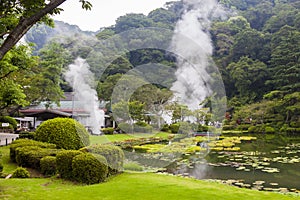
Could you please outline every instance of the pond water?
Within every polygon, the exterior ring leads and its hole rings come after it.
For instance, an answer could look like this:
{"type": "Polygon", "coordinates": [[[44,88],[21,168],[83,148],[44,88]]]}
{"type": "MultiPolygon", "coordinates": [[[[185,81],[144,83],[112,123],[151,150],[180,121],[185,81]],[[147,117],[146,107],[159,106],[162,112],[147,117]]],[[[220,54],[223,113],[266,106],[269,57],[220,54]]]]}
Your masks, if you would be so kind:
{"type": "Polygon", "coordinates": [[[240,151],[212,151],[204,158],[199,158],[195,155],[191,155],[185,156],[183,160],[168,166],[167,172],[175,174],[180,174],[184,176],[191,176],[200,179],[211,179],[226,180],[225,182],[233,185],[261,190],[288,191],[300,191],[300,137],[287,137],[283,135],[256,135],[257,140],[245,141],[235,146],[240,147],[240,151]]]}

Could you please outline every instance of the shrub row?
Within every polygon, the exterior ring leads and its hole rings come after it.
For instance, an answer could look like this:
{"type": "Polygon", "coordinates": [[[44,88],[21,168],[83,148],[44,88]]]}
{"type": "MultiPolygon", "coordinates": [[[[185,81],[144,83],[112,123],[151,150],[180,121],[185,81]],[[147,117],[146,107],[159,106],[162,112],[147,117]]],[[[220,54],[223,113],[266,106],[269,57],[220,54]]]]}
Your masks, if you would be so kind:
{"type": "Polygon", "coordinates": [[[100,130],[106,135],[113,135],[114,133],[114,128],[104,128],[100,130]]]}
{"type": "Polygon", "coordinates": [[[19,140],[15,140],[10,146],[10,159],[14,162],[16,162],[16,150],[17,148],[33,146],[36,147],[48,149],[56,149],[56,145],[55,144],[51,144],[37,141],[26,139],[17,139],[19,140]]]}
{"type": "Polygon", "coordinates": [[[105,157],[108,163],[109,173],[111,174],[115,174],[123,170],[123,164],[125,156],[123,150],[120,148],[116,146],[108,145],[92,145],[81,149],[82,152],[89,152],[93,154],[101,155],[101,156],[105,157]]]}

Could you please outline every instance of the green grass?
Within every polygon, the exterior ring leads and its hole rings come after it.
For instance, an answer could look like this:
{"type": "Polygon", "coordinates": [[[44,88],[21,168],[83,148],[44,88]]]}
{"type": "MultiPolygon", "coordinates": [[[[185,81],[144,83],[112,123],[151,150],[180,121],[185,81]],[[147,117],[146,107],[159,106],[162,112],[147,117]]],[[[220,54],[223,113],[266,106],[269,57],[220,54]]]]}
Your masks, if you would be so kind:
{"type": "Polygon", "coordinates": [[[90,143],[93,144],[100,144],[112,142],[118,141],[122,141],[124,140],[136,138],[143,137],[161,137],[165,139],[168,137],[169,133],[161,132],[157,132],[159,133],[151,134],[120,134],[108,135],[94,136],[90,136],[90,143]]]}
{"type": "Polygon", "coordinates": [[[13,163],[10,161],[9,152],[9,146],[2,146],[4,147],[0,147],[0,151],[2,156],[1,155],[2,161],[2,163],[4,168],[3,169],[3,174],[12,174],[15,169],[17,168],[17,164],[13,163]]]}
{"type": "Polygon", "coordinates": [[[142,199],[149,200],[164,199],[177,200],[197,200],[201,199],[228,200],[238,200],[242,199],[251,200],[257,199],[258,200],[280,200],[297,199],[296,197],[266,192],[253,191],[245,189],[241,189],[221,184],[177,177],[147,173],[125,173],[112,178],[108,182],[100,184],[88,186],[75,185],[75,184],[69,182],[56,179],[17,179],[1,180],[0,185],[0,199],[21,199],[33,199],[37,200],[42,199],[66,199],[70,200],[74,199],[92,199],[115,200],[138,200],[142,199]]]}

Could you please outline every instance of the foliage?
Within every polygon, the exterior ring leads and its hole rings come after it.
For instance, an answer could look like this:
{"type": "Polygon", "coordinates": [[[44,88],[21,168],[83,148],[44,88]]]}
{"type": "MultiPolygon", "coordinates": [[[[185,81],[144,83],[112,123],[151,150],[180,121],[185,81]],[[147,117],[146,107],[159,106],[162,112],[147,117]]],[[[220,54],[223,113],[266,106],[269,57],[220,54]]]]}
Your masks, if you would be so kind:
{"type": "Polygon", "coordinates": [[[98,154],[105,157],[107,161],[109,169],[109,173],[112,174],[114,174],[123,170],[123,166],[124,158],[125,158],[123,150],[116,146],[110,145],[92,145],[81,149],[81,151],[86,152],[88,152],[94,154],[98,154]]]}
{"type": "Polygon", "coordinates": [[[137,122],[133,125],[133,129],[135,133],[152,133],[152,131],[153,127],[150,125],[144,122],[139,121],[141,122],[137,122]]]}
{"type": "Polygon", "coordinates": [[[47,156],[43,157],[40,161],[40,165],[41,173],[45,175],[51,175],[49,176],[55,175],[57,171],[56,162],[56,157],[54,156],[47,156]]]}
{"type": "Polygon", "coordinates": [[[1,116],[0,119],[0,123],[10,123],[8,124],[12,125],[13,129],[16,129],[17,127],[17,121],[13,118],[9,116],[1,116]]]}
{"type": "Polygon", "coordinates": [[[23,146],[25,147],[20,147],[16,149],[16,157],[15,155],[16,161],[19,166],[28,167],[39,170],[41,169],[40,162],[41,159],[46,156],[54,156],[60,151],[56,149],[39,148],[41,147],[33,146],[23,146]]]}
{"type": "Polygon", "coordinates": [[[126,162],[124,165],[124,169],[126,170],[135,171],[143,171],[143,167],[136,162],[126,162]]]}
{"type": "Polygon", "coordinates": [[[73,175],[75,180],[82,183],[89,184],[94,184],[102,182],[104,182],[106,178],[108,173],[108,169],[106,160],[103,156],[99,155],[95,155],[88,153],[84,153],[86,154],[80,154],[74,157],[72,163],[73,175]]]}
{"type": "Polygon", "coordinates": [[[54,144],[45,143],[32,140],[26,139],[17,139],[19,140],[15,140],[10,146],[10,158],[12,162],[16,162],[16,152],[17,148],[26,147],[32,147],[30,146],[37,148],[54,149],[56,149],[56,145],[54,144]]]}
{"type": "Polygon", "coordinates": [[[175,123],[170,125],[170,129],[172,133],[178,133],[180,126],[180,124],[179,123],[175,123]]]}
{"type": "Polygon", "coordinates": [[[114,134],[114,128],[109,128],[111,127],[108,128],[104,128],[100,130],[106,135],[110,135],[114,134]]]}
{"type": "Polygon", "coordinates": [[[59,152],[56,156],[56,161],[57,171],[61,178],[67,179],[70,180],[74,180],[75,178],[73,175],[72,161],[74,157],[80,154],[82,154],[82,152],[77,150],[66,150],[59,152]]]}
{"type": "Polygon", "coordinates": [[[27,139],[25,138],[30,139],[34,139],[35,137],[35,132],[32,132],[22,131],[17,134],[19,134],[19,138],[22,139],[27,139]]]}
{"type": "Polygon", "coordinates": [[[13,178],[29,178],[30,176],[30,174],[27,169],[26,169],[22,167],[19,167],[13,172],[12,177],[13,178]]]}
{"type": "Polygon", "coordinates": [[[37,128],[36,133],[36,140],[56,144],[58,148],[71,149],[79,149],[85,146],[89,145],[89,135],[85,127],[75,120],[74,119],[66,118],[56,118],[54,119],[48,120],[44,122],[37,128]]]}

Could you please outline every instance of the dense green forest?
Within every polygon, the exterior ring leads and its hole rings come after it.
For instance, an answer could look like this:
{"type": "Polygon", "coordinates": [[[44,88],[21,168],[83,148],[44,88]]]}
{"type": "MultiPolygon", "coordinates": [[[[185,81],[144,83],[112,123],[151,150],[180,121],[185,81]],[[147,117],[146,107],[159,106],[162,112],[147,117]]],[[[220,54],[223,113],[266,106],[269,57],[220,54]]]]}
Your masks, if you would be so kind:
{"type": "MultiPolygon", "coordinates": [[[[224,123],[224,129],[236,129],[247,130],[251,132],[284,132],[295,133],[300,132],[300,10],[300,2],[296,0],[219,0],[229,13],[225,19],[216,19],[211,26],[210,33],[214,47],[213,59],[221,74],[226,90],[228,111],[224,123]]],[[[117,35],[132,30],[138,28],[154,27],[173,30],[183,11],[183,1],[178,1],[166,3],[165,8],[155,9],[147,15],[139,14],[128,14],[117,19],[115,25],[101,29],[97,32],[96,37],[77,33],[72,36],[55,36],[45,44],[46,36],[52,30],[40,25],[31,29],[27,36],[27,40],[37,46],[19,45],[13,48],[0,62],[1,67],[0,76],[0,108],[2,114],[16,115],[19,109],[32,103],[37,103],[41,101],[49,101],[58,102],[64,91],[71,91],[70,86],[64,82],[63,73],[69,64],[79,56],[87,60],[97,79],[96,88],[99,98],[110,102],[113,89],[124,74],[138,66],[149,63],[160,63],[168,67],[165,71],[159,72],[160,76],[170,70],[176,69],[176,60],[175,56],[161,49],[150,48],[126,51],[115,59],[112,55],[104,58],[98,49],[108,55],[113,54],[115,49],[120,49],[117,35]],[[112,48],[108,49],[103,48],[104,43],[108,38],[113,38],[112,48]],[[106,67],[108,60],[114,60],[106,67]]],[[[143,114],[145,110],[158,114],[160,110],[167,108],[173,110],[173,123],[178,121],[189,115],[199,116],[208,118],[209,114],[198,111],[192,113],[182,106],[178,105],[170,105],[166,108],[165,103],[172,95],[169,89],[160,85],[153,85],[149,84],[139,88],[132,96],[129,103],[130,110],[133,118],[138,121],[148,121],[143,114]]],[[[127,44],[143,46],[148,40],[132,39],[127,44]]],[[[162,36],[156,33],[151,37],[163,44],[169,41],[161,41],[162,36]]],[[[168,86],[175,77],[167,77],[164,86],[168,86]]],[[[145,37],[153,34],[148,28],[145,37]]],[[[129,80],[123,78],[124,84],[131,84],[129,80]]],[[[121,105],[116,105],[115,110],[121,109],[121,105]]],[[[129,38],[135,38],[131,34],[129,38]]]]}

